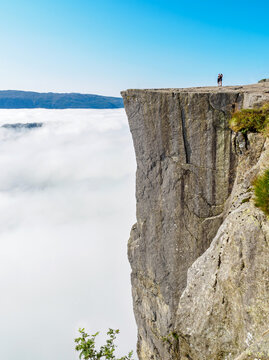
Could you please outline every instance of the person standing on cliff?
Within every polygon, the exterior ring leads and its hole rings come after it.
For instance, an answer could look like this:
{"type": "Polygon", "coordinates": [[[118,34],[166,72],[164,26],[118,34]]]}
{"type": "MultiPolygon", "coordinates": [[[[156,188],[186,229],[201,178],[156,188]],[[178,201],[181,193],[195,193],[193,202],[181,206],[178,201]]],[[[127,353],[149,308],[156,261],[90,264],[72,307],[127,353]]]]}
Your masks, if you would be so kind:
{"type": "Polygon", "coordinates": [[[218,86],[222,86],[222,82],[223,74],[218,74],[218,79],[217,80],[218,86]]]}

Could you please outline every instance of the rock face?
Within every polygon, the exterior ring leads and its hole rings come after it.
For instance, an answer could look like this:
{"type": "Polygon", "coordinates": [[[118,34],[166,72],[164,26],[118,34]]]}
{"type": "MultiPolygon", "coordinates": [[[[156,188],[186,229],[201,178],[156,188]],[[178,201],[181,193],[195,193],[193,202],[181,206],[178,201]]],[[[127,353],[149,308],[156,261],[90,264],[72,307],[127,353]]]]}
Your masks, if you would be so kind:
{"type": "MultiPolygon", "coordinates": [[[[225,219],[209,248],[189,269],[187,285],[179,301],[176,327],[182,343],[181,355],[183,359],[234,359],[250,345],[269,329],[269,222],[265,215],[254,206],[251,200],[252,193],[250,191],[252,181],[259,171],[269,164],[269,141],[264,142],[264,137],[256,135],[251,137],[249,145],[249,150],[240,160],[237,171],[237,175],[225,219]]],[[[269,342],[262,356],[256,354],[257,358],[269,359],[269,342]]]]}
{"type": "Polygon", "coordinates": [[[132,269],[133,306],[138,329],[138,353],[140,360],[181,359],[204,360],[223,359],[249,359],[247,351],[254,353],[256,348],[264,352],[264,359],[269,359],[269,349],[261,335],[269,328],[269,224],[263,213],[253,206],[251,184],[257,173],[269,165],[269,145],[261,135],[234,136],[228,127],[228,120],[233,109],[244,107],[251,107],[268,99],[269,83],[242,87],[148,90],[129,90],[122,93],[136,152],[137,166],[136,190],[137,206],[137,223],[133,226],[128,246],[128,254],[132,269]]]}

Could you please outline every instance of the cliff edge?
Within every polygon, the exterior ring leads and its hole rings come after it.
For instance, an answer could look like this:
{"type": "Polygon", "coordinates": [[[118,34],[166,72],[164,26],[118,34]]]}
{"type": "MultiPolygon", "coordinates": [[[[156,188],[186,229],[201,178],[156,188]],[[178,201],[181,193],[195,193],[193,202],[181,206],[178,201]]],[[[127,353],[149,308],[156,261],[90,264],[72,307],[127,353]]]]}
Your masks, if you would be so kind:
{"type": "Polygon", "coordinates": [[[191,360],[258,359],[269,359],[268,331],[269,297],[269,223],[264,214],[254,206],[251,184],[256,175],[269,165],[269,142],[261,134],[237,135],[228,128],[228,121],[234,109],[249,108],[269,100],[269,83],[262,83],[249,86],[175,89],[129,90],[122,92],[134,144],[137,163],[136,186],[137,212],[137,222],[132,228],[128,248],[128,254],[132,269],[132,287],[134,311],[138,329],[138,353],[140,360],[170,360],[178,359],[191,360]]]}

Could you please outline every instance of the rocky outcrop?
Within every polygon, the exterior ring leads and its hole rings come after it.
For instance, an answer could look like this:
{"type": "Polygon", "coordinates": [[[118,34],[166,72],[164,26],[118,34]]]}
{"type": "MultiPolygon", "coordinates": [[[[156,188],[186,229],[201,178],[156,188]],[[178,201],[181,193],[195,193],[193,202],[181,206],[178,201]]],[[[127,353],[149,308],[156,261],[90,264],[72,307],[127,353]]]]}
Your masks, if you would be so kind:
{"type": "Polygon", "coordinates": [[[221,359],[250,359],[256,348],[266,354],[268,344],[261,335],[269,328],[268,318],[269,308],[269,234],[268,221],[260,210],[254,207],[252,199],[251,183],[256,174],[269,164],[269,145],[261,135],[235,136],[228,127],[228,120],[232,111],[237,108],[254,106],[269,98],[269,83],[241,87],[147,90],[129,90],[122,93],[133,139],[137,162],[136,187],[137,209],[137,223],[133,226],[128,246],[128,254],[132,269],[132,286],[134,311],[138,329],[138,353],[140,360],[179,359],[206,360],[221,359]]]}
{"type": "Polygon", "coordinates": [[[265,78],[258,81],[258,83],[260,83],[269,82],[269,79],[267,78],[265,78]]]}

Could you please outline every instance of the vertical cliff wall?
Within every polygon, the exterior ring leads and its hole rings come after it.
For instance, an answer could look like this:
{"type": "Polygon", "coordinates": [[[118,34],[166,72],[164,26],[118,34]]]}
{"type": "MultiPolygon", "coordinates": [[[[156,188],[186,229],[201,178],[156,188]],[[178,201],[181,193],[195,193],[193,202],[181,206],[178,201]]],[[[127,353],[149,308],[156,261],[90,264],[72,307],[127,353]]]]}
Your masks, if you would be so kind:
{"type": "MultiPolygon", "coordinates": [[[[250,142],[246,139],[234,139],[228,127],[228,120],[233,109],[251,106],[267,98],[266,85],[258,85],[251,87],[225,88],[221,89],[211,88],[172,90],[129,90],[122,93],[133,139],[137,162],[136,188],[137,208],[137,223],[133,226],[128,246],[128,254],[132,269],[132,284],[134,312],[138,328],[138,355],[141,360],[152,359],[219,359],[234,358],[235,354],[243,351],[244,347],[227,340],[227,334],[223,332],[223,339],[219,327],[223,323],[222,312],[218,307],[220,299],[216,295],[216,271],[220,271],[221,264],[218,255],[220,240],[216,240],[233,203],[234,211],[238,206],[231,198],[231,194],[239,191],[238,172],[238,166],[253,167],[259,160],[265,148],[262,138],[252,143],[260,149],[254,149],[250,157],[249,152],[250,142]],[[215,310],[219,320],[209,316],[216,299],[215,310]],[[212,344],[214,336],[220,337],[215,348],[212,344]],[[210,261],[209,251],[214,252],[210,261]],[[252,158],[250,162],[241,157],[252,158]],[[217,268],[212,270],[213,263],[217,268]],[[200,268],[205,270],[199,274],[200,268]]],[[[238,342],[245,341],[244,334],[238,342]]],[[[227,233],[226,227],[222,232],[227,233]]]]}

